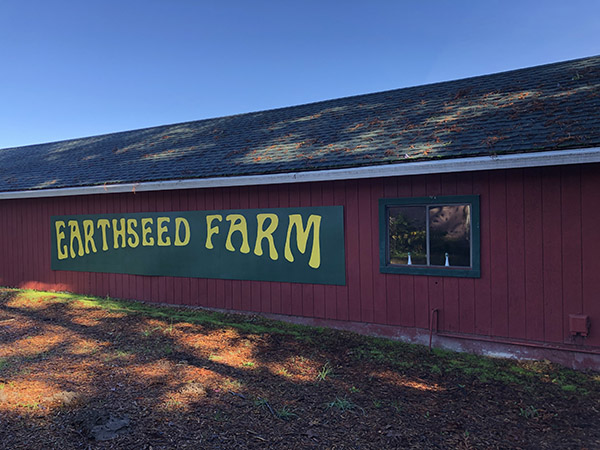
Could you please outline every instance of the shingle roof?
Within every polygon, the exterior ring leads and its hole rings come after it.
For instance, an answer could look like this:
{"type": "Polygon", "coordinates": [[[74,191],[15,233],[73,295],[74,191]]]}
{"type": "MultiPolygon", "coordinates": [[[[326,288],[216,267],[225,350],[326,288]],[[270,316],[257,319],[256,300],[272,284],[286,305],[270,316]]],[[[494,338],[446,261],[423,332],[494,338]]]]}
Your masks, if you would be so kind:
{"type": "Polygon", "coordinates": [[[600,56],[459,80],[357,96],[271,110],[44,144],[0,150],[0,192],[150,181],[220,177],[355,167],[433,159],[582,148],[600,146],[600,56]]]}

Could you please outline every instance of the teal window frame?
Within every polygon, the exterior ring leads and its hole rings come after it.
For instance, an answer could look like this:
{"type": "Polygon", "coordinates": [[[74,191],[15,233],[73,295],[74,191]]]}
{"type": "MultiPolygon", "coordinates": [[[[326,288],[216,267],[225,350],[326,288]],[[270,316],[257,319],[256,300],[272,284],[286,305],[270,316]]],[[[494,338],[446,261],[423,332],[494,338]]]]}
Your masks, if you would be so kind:
{"type": "Polygon", "coordinates": [[[480,204],[478,195],[463,195],[461,196],[443,196],[396,198],[385,198],[379,199],[379,231],[380,253],[380,273],[386,273],[437,276],[476,278],[481,277],[480,262],[480,204]],[[427,265],[409,265],[391,264],[389,254],[389,208],[396,206],[422,206],[426,208],[434,206],[463,205],[470,204],[471,222],[471,267],[450,267],[427,265]]]}

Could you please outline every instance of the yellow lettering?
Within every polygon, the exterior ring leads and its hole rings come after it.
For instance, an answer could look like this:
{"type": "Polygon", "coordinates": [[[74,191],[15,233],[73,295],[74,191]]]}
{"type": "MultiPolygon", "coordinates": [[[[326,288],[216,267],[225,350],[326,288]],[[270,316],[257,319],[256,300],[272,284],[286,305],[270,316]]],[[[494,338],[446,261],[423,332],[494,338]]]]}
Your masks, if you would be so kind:
{"type": "Polygon", "coordinates": [[[106,229],[111,227],[110,226],[110,222],[106,219],[99,219],[97,222],[97,227],[101,229],[102,233],[102,248],[103,252],[108,250],[107,238],[106,229]]]}
{"type": "Polygon", "coordinates": [[[118,239],[121,238],[121,248],[126,248],[126,230],[125,219],[121,218],[118,222],[116,218],[112,220],[113,234],[113,245],[114,249],[118,249],[119,247],[118,243],[118,239]],[[118,224],[120,224],[121,229],[118,229],[118,224]]]}
{"type": "Polygon", "coordinates": [[[296,229],[297,246],[301,253],[305,253],[306,248],[310,231],[313,230],[313,237],[311,255],[309,261],[309,266],[317,269],[320,265],[321,260],[320,253],[320,230],[321,216],[317,215],[309,215],[306,230],[303,226],[302,218],[300,214],[291,214],[289,217],[289,223],[285,245],[284,253],[286,261],[287,260],[293,263],[294,259],[291,249],[290,241],[292,229],[295,225],[296,229]]]}
{"type": "Polygon", "coordinates": [[[190,227],[188,221],[184,218],[178,216],[175,220],[175,241],[174,246],[185,246],[189,244],[191,234],[190,233],[190,227]],[[183,241],[180,238],[180,228],[183,224],[185,231],[185,237],[183,241]]]}
{"type": "Polygon", "coordinates": [[[170,246],[171,242],[170,237],[167,236],[164,240],[163,238],[163,234],[168,231],[168,227],[163,224],[171,222],[169,217],[158,217],[157,220],[157,246],[170,246]]]}
{"type": "Polygon", "coordinates": [[[269,255],[272,260],[278,260],[278,254],[274,242],[273,233],[277,228],[279,220],[277,214],[267,213],[257,215],[257,233],[254,253],[258,256],[262,256],[263,252],[262,247],[262,240],[267,239],[269,246],[269,255]],[[263,229],[264,223],[267,219],[270,219],[270,224],[266,230],[263,229]]]}
{"type": "Polygon", "coordinates": [[[153,219],[151,218],[142,218],[141,220],[142,234],[142,245],[145,246],[153,246],[154,244],[154,238],[150,236],[148,239],[148,235],[152,232],[152,229],[146,226],[149,224],[151,225],[153,223],[153,219]]]}
{"type": "Polygon", "coordinates": [[[83,223],[84,234],[85,248],[85,253],[88,254],[90,253],[90,245],[93,252],[96,253],[97,251],[93,237],[94,235],[94,222],[91,220],[84,220],[83,223]]]}
{"type": "Polygon", "coordinates": [[[59,260],[66,259],[68,256],[66,243],[65,245],[61,245],[62,241],[65,237],[65,233],[60,230],[65,228],[65,221],[55,221],[56,237],[57,257],[59,260]]]}
{"type": "Polygon", "coordinates": [[[71,258],[75,258],[76,255],[74,249],[74,240],[77,239],[78,245],[78,253],[77,251],[78,256],[83,256],[84,252],[83,243],[78,223],[76,220],[69,220],[68,225],[70,228],[70,254],[71,258]]]}
{"type": "Polygon", "coordinates": [[[240,251],[245,254],[250,252],[250,248],[248,242],[247,224],[244,216],[239,214],[231,214],[226,216],[226,220],[230,222],[229,230],[225,245],[226,249],[233,252],[235,249],[232,244],[232,240],[231,239],[232,235],[235,231],[239,231],[242,236],[242,243],[240,251]]]}
{"type": "Polygon", "coordinates": [[[217,214],[217,215],[206,215],[207,230],[207,234],[205,247],[208,249],[213,249],[214,247],[212,243],[212,234],[219,234],[219,229],[218,225],[212,227],[212,222],[215,220],[222,221],[222,216],[217,214]]]}
{"type": "Polygon", "coordinates": [[[137,220],[135,219],[128,219],[127,222],[127,232],[130,236],[127,241],[129,246],[129,247],[134,248],[138,246],[140,241],[139,236],[134,227],[137,227],[137,220]]]}

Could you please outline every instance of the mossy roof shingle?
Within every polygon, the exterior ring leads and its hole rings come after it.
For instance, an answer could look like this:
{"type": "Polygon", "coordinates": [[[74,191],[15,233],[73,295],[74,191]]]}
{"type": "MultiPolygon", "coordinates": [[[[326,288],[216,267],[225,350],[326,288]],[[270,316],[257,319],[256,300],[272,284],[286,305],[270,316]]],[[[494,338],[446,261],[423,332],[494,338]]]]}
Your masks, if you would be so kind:
{"type": "Polygon", "coordinates": [[[291,107],[44,144],[0,150],[0,192],[169,180],[268,174],[353,167],[436,159],[596,147],[600,145],[600,56],[453,81],[331,100],[291,107]]]}

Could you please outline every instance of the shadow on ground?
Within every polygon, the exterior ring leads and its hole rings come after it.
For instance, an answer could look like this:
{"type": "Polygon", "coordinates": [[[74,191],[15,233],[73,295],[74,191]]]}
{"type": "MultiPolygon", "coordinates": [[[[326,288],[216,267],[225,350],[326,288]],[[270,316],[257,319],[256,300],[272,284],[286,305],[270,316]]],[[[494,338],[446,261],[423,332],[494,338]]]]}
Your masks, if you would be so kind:
{"type": "Polygon", "coordinates": [[[423,348],[371,339],[344,332],[275,325],[257,317],[216,316],[202,312],[203,324],[169,318],[102,307],[102,300],[80,301],[69,295],[0,290],[0,441],[5,448],[81,448],[508,448],[596,448],[600,446],[600,376],[561,370],[549,364],[523,364],[442,353],[431,355],[423,348]]]}

